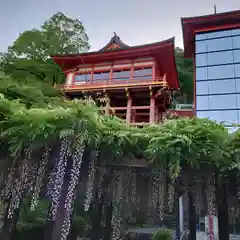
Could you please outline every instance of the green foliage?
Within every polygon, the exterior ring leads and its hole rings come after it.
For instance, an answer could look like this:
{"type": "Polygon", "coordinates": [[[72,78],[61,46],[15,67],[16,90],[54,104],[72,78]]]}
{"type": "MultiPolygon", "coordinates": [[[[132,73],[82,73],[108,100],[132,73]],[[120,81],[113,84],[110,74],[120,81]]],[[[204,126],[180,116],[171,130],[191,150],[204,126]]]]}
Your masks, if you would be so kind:
{"type": "Polygon", "coordinates": [[[175,51],[175,56],[178,74],[179,76],[180,88],[181,94],[176,96],[175,95],[175,99],[176,103],[188,103],[192,104],[193,103],[194,93],[193,82],[193,63],[192,59],[188,59],[184,58],[184,53],[183,49],[177,47],[175,51]]]}
{"type": "Polygon", "coordinates": [[[33,106],[29,108],[18,100],[9,100],[2,96],[0,100],[0,111],[2,115],[0,125],[1,133],[0,137],[3,142],[7,142],[13,157],[20,153],[30,141],[37,148],[57,142],[63,137],[67,137],[73,146],[80,139],[93,146],[96,145],[109,156],[117,157],[121,159],[127,155],[140,157],[141,156],[148,160],[150,164],[157,168],[162,165],[168,170],[171,177],[177,177],[182,169],[191,168],[195,169],[206,168],[212,168],[219,169],[231,165],[234,160],[230,157],[231,155],[229,146],[230,142],[230,137],[223,125],[204,119],[188,118],[169,120],[163,124],[148,126],[140,129],[132,126],[128,126],[118,118],[103,117],[97,107],[85,100],[71,101],[58,99],[58,104],[47,104],[40,106],[33,106]]]}
{"type": "Polygon", "coordinates": [[[172,240],[172,236],[170,232],[166,229],[161,229],[157,231],[153,234],[152,239],[153,240],[172,240]]]}
{"type": "Polygon", "coordinates": [[[24,103],[27,107],[34,106],[43,106],[47,104],[56,102],[61,96],[61,94],[58,90],[46,83],[42,82],[34,81],[30,79],[25,81],[23,84],[18,81],[13,80],[12,78],[2,73],[1,75],[0,73],[0,93],[4,95],[8,100],[19,100],[19,102],[24,103]]]}
{"type": "MultiPolygon", "coordinates": [[[[18,231],[20,232],[24,232],[33,229],[44,229],[47,223],[47,216],[49,208],[49,201],[43,199],[39,200],[38,204],[35,210],[31,211],[29,207],[30,200],[30,196],[28,197],[23,199],[20,212],[19,219],[16,226],[18,231]]],[[[89,215],[84,211],[82,206],[77,203],[76,203],[74,207],[73,220],[72,226],[74,231],[80,235],[84,234],[84,233],[90,229],[91,225],[91,223],[89,215]]]]}
{"type": "Polygon", "coordinates": [[[61,70],[59,66],[55,64],[52,60],[48,59],[43,61],[44,60],[38,59],[14,58],[11,58],[3,57],[3,59],[1,63],[3,67],[4,72],[9,75],[14,79],[17,80],[22,83],[27,79],[33,79],[37,81],[47,82],[51,84],[56,83],[62,83],[65,81],[65,77],[61,70]]]}
{"type": "Polygon", "coordinates": [[[89,213],[84,211],[84,209],[82,205],[78,204],[78,202],[77,201],[74,207],[73,218],[72,227],[74,232],[77,233],[78,236],[83,236],[91,227],[91,221],[89,213]]]}
{"type": "Polygon", "coordinates": [[[9,52],[14,56],[18,57],[23,57],[29,59],[34,59],[47,60],[51,55],[64,54],[74,54],[87,51],[89,48],[88,37],[82,24],[82,22],[77,19],[73,19],[69,18],[62,13],[58,12],[59,13],[54,14],[50,19],[46,20],[39,30],[34,29],[26,31],[20,35],[9,49],[9,52]]]}
{"type": "Polygon", "coordinates": [[[60,68],[60,67],[50,60],[50,55],[65,54],[74,54],[87,51],[90,47],[88,37],[82,24],[78,19],[70,19],[62,13],[56,13],[42,25],[40,29],[28,30],[21,34],[9,48],[7,53],[2,53],[0,57],[0,68],[7,74],[11,76],[15,80],[21,81],[25,79],[30,78],[40,81],[47,82],[51,84],[58,83],[62,83],[65,81],[65,77],[60,68]]]}
{"type": "Polygon", "coordinates": [[[40,200],[40,201],[37,208],[35,210],[31,211],[29,207],[29,198],[24,198],[22,203],[20,212],[19,219],[17,223],[17,229],[20,231],[24,231],[35,228],[40,228],[46,226],[47,216],[49,204],[48,201],[44,200],[40,200]]]}

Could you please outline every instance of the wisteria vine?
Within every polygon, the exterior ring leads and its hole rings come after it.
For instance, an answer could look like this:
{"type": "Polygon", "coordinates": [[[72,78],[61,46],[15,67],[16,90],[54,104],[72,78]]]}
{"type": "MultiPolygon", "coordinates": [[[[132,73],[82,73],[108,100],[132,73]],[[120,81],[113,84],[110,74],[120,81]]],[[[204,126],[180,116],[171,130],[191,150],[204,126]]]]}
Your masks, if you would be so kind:
{"type": "Polygon", "coordinates": [[[62,186],[64,181],[65,172],[67,165],[67,159],[70,153],[69,146],[69,142],[67,138],[65,136],[62,140],[61,138],[60,149],[60,151],[58,159],[56,159],[56,172],[54,181],[52,186],[51,195],[51,208],[50,213],[52,221],[53,220],[55,220],[56,215],[59,204],[62,186]]]}
{"type": "Polygon", "coordinates": [[[75,199],[75,195],[76,187],[78,183],[83,156],[84,152],[84,145],[83,141],[79,141],[76,149],[75,152],[72,157],[73,161],[72,166],[70,172],[70,181],[68,186],[68,190],[65,202],[65,216],[62,227],[62,231],[61,240],[65,240],[67,237],[69,233],[71,221],[71,217],[73,208],[73,204],[75,199]]]}

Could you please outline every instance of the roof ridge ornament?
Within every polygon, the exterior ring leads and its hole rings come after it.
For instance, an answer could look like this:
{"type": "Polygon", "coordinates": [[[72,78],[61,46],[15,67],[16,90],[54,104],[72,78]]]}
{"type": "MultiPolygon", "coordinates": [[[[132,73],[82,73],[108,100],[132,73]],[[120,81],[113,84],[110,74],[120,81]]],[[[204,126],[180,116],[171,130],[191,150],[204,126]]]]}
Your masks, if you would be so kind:
{"type": "Polygon", "coordinates": [[[214,14],[217,14],[216,4],[214,4],[214,14]]]}
{"type": "Polygon", "coordinates": [[[115,33],[117,32],[114,32],[114,34],[110,41],[109,41],[107,45],[106,45],[101,49],[98,51],[110,51],[120,49],[125,49],[129,48],[129,46],[121,41],[120,37],[115,33]]]}

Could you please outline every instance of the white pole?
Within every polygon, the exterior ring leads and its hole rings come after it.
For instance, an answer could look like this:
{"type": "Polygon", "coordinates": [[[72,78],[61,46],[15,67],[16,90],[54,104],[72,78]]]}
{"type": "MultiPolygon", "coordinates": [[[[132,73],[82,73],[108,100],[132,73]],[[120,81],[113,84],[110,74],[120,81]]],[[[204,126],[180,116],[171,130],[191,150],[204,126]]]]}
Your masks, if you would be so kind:
{"type": "Polygon", "coordinates": [[[179,199],[179,222],[180,234],[182,234],[184,230],[184,225],[183,210],[183,196],[180,196],[179,199]]]}

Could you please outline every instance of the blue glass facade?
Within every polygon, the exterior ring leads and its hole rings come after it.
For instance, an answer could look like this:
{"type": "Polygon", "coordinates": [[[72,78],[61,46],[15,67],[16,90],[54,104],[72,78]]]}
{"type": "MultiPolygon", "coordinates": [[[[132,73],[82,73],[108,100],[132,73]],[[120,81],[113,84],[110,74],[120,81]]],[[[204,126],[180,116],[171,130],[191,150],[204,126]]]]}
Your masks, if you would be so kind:
{"type": "Polygon", "coordinates": [[[196,79],[196,112],[198,117],[202,117],[217,121],[226,122],[225,124],[240,123],[240,29],[235,29],[231,30],[196,34],[195,41],[196,79]]]}

